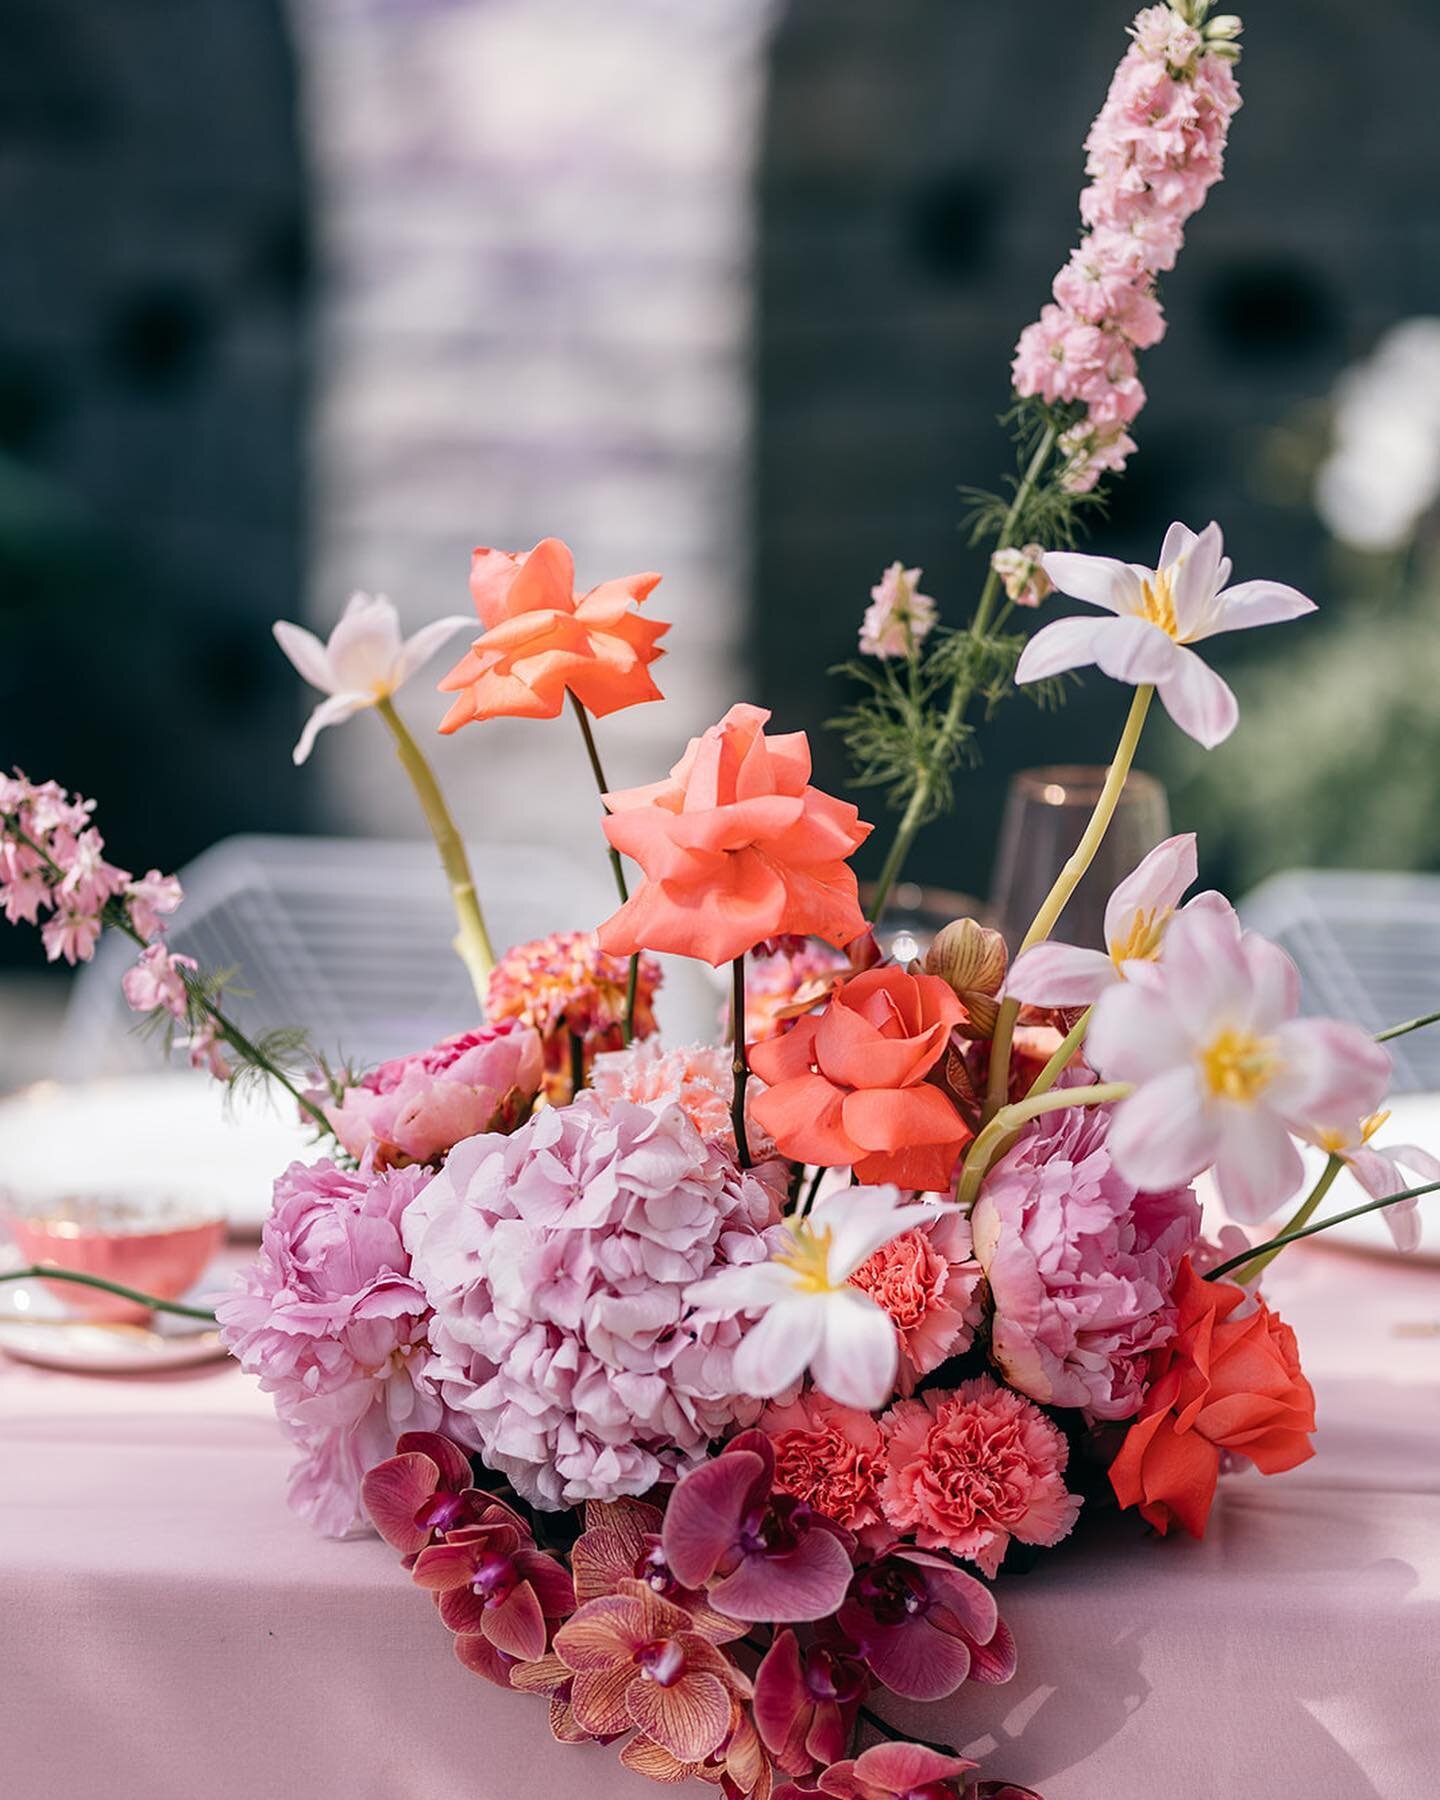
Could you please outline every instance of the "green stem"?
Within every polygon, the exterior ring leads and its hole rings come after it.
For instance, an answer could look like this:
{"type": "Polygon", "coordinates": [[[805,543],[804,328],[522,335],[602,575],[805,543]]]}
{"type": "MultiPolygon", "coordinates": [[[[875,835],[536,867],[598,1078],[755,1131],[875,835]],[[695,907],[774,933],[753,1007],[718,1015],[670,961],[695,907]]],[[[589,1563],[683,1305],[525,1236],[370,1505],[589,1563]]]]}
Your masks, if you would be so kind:
{"type": "Polygon", "coordinates": [[[1026,1098],[1034,1098],[1051,1090],[1080,1047],[1087,1032],[1093,1008],[1086,1008],[1054,1051],[1029,1089],[1026,1098]]]}
{"type": "Polygon", "coordinates": [[[487,931],[463,841],[450,814],[431,768],[388,696],[376,701],[376,709],[392,734],[398,759],[410,780],[438,850],[450,890],[459,928],[453,946],[469,973],[483,1015],[486,1007],[488,978],[496,960],[487,931]]]}
{"type": "Polygon", "coordinates": [[[1255,1249],[1245,1251],[1208,1271],[1204,1279],[1217,1280],[1233,1270],[1262,1256],[1268,1259],[1289,1244],[1318,1234],[1331,1228],[1393,1205],[1440,1191],[1440,1180],[1421,1185],[1390,1196],[1371,1201],[1296,1230],[1288,1230],[1255,1249]]]}
{"type": "Polygon", "coordinates": [[[956,1193],[956,1201],[966,1212],[974,1206],[985,1172],[1023,1125],[1040,1115],[1076,1106],[1109,1104],[1127,1098],[1134,1089],[1131,1083],[1111,1082],[1047,1092],[1002,1107],[976,1137],[969,1149],[956,1193]]]}
{"type": "Polygon", "coordinates": [[[1381,1043],[1389,1041],[1430,1025],[1440,1022],[1440,1012],[1432,1012],[1393,1026],[1375,1034],[1375,1041],[1381,1043]]]}
{"type": "Polygon", "coordinates": [[[822,1180],[828,1171],[828,1165],[818,1165],[812,1177],[799,1212],[799,1216],[803,1216],[809,1212],[815,1203],[822,1180]]]}
{"type": "MultiPolygon", "coordinates": [[[[1080,841],[1064,866],[1033,920],[1017,952],[1017,956],[1048,937],[1098,851],[1119,804],[1155,690],[1151,685],[1137,686],[1127,719],[1094,809],[1080,841]]],[[[1010,1053],[1019,1002],[1008,998],[1001,1005],[992,1042],[986,1100],[986,1116],[993,1116],[1003,1104],[1008,1088],[1010,1053]]]]}
{"type": "Polygon", "coordinates": [[[215,1312],[155,1297],[138,1290],[86,1273],[41,1265],[32,1265],[25,1268],[0,1272],[0,1283],[32,1279],[68,1282],[93,1288],[144,1306],[148,1309],[216,1323],[215,1312]]]}
{"type": "MultiPolygon", "coordinates": [[[[920,771],[883,866],[870,903],[869,918],[878,923],[893,886],[898,879],[929,806],[933,789],[933,767],[943,767],[972,695],[972,686],[956,678],[933,751],[932,766],[920,771]]],[[[1047,425],[1020,481],[1001,529],[995,549],[1012,548],[1014,535],[1028,500],[1054,448],[1058,428],[1047,425]]],[[[987,572],[970,629],[977,640],[986,632],[1001,580],[992,566],[987,572]]]]}
{"type": "MultiPolygon", "coordinates": [[[[1344,1165],[1341,1158],[1331,1155],[1311,1191],[1284,1227],[1280,1237],[1295,1232],[1306,1226],[1329,1191],[1344,1165]]],[[[1252,1255],[1250,1261],[1245,1264],[1238,1279],[1242,1285],[1258,1277],[1278,1253],[1278,1249],[1271,1249],[1266,1252],[1252,1255]]]]}
{"type": "Polygon", "coordinates": [[[746,1049],[745,997],[745,959],[743,953],[733,961],[732,1025],[733,1075],[732,1120],[739,1163],[742,1168],[749,1168],[751,1164],[745,1121],[745,1102],[749,1071],[746,1049]]]}
{"type": "MultiPolygon", "coordinates": [[[[588,758],[601,800],[602,808],[608,814],[605,797],[610,790],[586,709],[572,691],[566,691],[580,728],[588,758]]],[[[632,1040],[639,967],[639,951],[630,957],[625,1010],[622,1027],[623,1043],[628,1046],[632,1040]]],[[[622,905],[628,902],[629,894],[621,856],[618,850],[606,842],[613,876],[622,905]]]]}
{"type": "Polygon", "coordinates": [[[572,1030],[569,1034],[570,1062],[570,1071],[572,1086],[571,1100],[578,1096],[585,1085],[585,1049],[583,1036],[572,1030]]]}

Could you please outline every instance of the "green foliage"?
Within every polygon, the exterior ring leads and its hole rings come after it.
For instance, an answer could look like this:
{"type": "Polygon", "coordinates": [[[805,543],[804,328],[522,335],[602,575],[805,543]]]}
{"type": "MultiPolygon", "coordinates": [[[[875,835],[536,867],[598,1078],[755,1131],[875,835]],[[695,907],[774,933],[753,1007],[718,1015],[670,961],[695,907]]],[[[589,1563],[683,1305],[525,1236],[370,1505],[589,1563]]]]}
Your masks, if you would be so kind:
{"type": "Polygon", "coordinates": [[[961,522],[972,548],[989,543],[1015,545],[1038,541],[1046,549],[1069,548],[1088,527],[1089,516],[1104,516],[1107,503],[1103,484],[1084,494],[1070,493],[1059,484],[1064,465],[1053,458],[1027,489],[1024,477],[1049,430],[1058,436],[1077,421],[1084,410],[1077,405],[1051,406],[1032,398],[1018,400],[999,422],[1010,427],[1015,450],[1016,471],[1004,481],[1009,492],[1000,494],[966,486],[958,490],[969,507],[961,522]]]}

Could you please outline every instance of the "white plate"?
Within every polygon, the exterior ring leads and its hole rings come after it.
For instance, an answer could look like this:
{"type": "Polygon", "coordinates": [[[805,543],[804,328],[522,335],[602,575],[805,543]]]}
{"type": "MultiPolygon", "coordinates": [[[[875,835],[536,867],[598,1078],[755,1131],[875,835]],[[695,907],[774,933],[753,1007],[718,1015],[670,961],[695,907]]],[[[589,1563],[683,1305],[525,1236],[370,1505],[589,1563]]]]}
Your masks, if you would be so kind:
{"type": "MultiPolygon", "coordinates": [[[[0,1284],[0,1351],[20,1361],[72,1372],[115,1374],[134,1374],[173,1370],[219,1360],[228,1354],[215,1327],[176,1316],[157,1314],[150,1325],[94,1321],[77,1316],[38,1281],[0,1284]]],[[[212,1286],[203,1283],[195,1293],[213,1299],[212,1286]]],[[[191,1303],[203,1303],[188,1295],[191,1303]]]]}
{"type": "Polygon", "coordinates": [[[162,1202],[181,1205],[188,1212],[224,1217],[232,1228],[256,1233],[269,1212],[273,1180],[293,1160],[314,1157],[313,1135],[266,1093],[233,1094],[207,1077],[174,1072],[71,1084],[41,1083],[0,1101],[0,1195],[28,1212],[51,1201],[88,1196],[122,1199],[144,1206],[162,1202]]]}

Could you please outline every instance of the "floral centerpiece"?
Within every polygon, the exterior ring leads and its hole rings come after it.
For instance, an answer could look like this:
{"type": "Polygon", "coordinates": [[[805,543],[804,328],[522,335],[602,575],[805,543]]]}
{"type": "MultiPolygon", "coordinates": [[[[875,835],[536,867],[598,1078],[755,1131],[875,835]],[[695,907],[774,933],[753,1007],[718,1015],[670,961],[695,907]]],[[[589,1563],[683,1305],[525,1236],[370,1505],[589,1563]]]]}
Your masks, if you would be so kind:
{"type": "Polygon", "coordinates": [[[969,625],[947,629],[917,570],[897,561],[874,587],[860,630],[860,697],[843,721],[862,783],[887,784],[900,817],[867,918],[850,860],[872,831],[853,805],[813,785],[809,743],[743,702],[693,739],[665,778],[623,791],[606,782],[593,721],[655,700],[664,623],[644,610],[660,577],[634,574],[579,591],[566,545],[475,552],[470,587],[480,624],[451,616],[404,641],[388,601],[356,595],[326,643],[287,623],[275,635],[301,674],[324,693],[294,753],[303,762],[318,730],[373,709],[390,732],[437,841],[479,1013],[443,1042],[365,1071],[333,1071],[285,1035],[252,1041],[227,1013],[223,985],[166,944],[180,885],[111,865],[87,802],[18,774],[0,780],[0,903],[10,921],[38,923],[51,959],[86,960],[107,926],[139,946],[124,992],[221,1080],[254,1070],[278,1080],[318,1131],[320,1156],[281,1173],[258,1258],[217,1310],[228,1345],[268,1392],[297,1453],[290,1498],[321,1533],[379,1532],[470,1670],[502,1690],[543,1697],[561,1742],[617,1744],[625,1766],[662,1784],[697,1776],[736,1800],[1019,1798],[944,1745],[910,1739],[887,1721],[886,1696],[935,1703],[1010,1676],[1022,1654],[1000,1614],[1004,1580],[1109,1506],[1199,1536],[1232,1467],[1279,1474],[1311,1456],[1315,1408],[1295,1339],[1260,1289],[1274,1255],[1329,1222],[1315,1215],[1347,1166],[1409,1246],[1440,1161],[1382,1138],[1389,1053],[1355,1024],[1300,1016],[1296,969],[1197,880],[1194,836],[1160,843],[1112,894],[1102,946],[1065,946],[1050,935],[1110,824],[1153,700],[1206,747],[1236,727],[1235,697],[1204,659],[1211,636],[1301,618],[1312,602],[1275,580],[1232,581],[1218,526],[1171,526],[1151,567],[1070,548],[1081,513],[1134,450],[1139,354],[1165,331],[1156,285],[1214,181],[1236,107],[1237,20],[1179,0],[1142,11],[1089,140],[1082,237],[1014,356],[1019,458],[1010,497],[982,503],[976,528],[996,545],[969,625]],[[1090,826],[1014,953],[983,921],[957,919],[914,961],[882,957],[873,930],[918,830],[944,810],[977,699],[1038,690],[1090,665],[1134,693],[1090,826]],[[504,716],[578,722],[619,902],[611,917],[495,956],[462,839],[393,695],[462,627],[473,644],[443,681],[446,735],[504,716]],[[725,1042],[674,1046],[656,1035],[661,951],[731,969],[725,1042]],[[1058,594],[1090,608],[1020,635],[1012,621],[1058,594]],[[1208,1175],[1232,1223],[1207,1240],[1194,1183],[1208,1175]],[[1308,1194],[1300,1143],[1327,1153],[1308,1194]],[[1278,1234],[1249,1235],[1292,1206],[1278,1234]]]}

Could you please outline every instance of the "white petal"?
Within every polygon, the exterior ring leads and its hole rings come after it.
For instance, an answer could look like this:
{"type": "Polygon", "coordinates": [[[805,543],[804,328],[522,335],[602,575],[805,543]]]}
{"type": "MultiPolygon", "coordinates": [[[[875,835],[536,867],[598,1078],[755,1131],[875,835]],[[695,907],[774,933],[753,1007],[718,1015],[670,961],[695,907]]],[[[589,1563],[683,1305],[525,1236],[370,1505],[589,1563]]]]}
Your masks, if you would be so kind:
{"type": "Polygon", "coordinates": [[[1167,569],[1180,560],[1196,542],[1197,534],[1184,524],[1176,520],[1170,525],[1163,541],[1158,565],[1158,569],[1167,569]]]}
{"type": "Polygon", "coordinates": [[[1197,878],[1198,866],[1195,833],[1183,833],[1168,838],[1155,847],[1115,888],[1106,907],[1104,929],[1107,945],[1126,940],[1139,913],[1175,909],[1184,893],[1197,878]]]}
{"type": "Polygon", "coordinates": [[[734,1355],[733,1374],[738,1392],[761,1398],[770,1398],[796,1382],[818,1352],[824,1336],[827,1295],[793,1295],[770,1308],[743,1338],[734,1355]]]}
{"type": "Polygon", "coordinates": [[[1249,1024],[1257,1032],[1268,1032],[1297,1013],[1300,1001],[1300,978],[1298,969],[1288,954],[1255,931],[1245,931],[1241,938],[1241,948],[1254,985],[1249,1024]]]}
{"type": "Polygon", "coordinates": [[[1047,678],[1072,669],[1089,666],[1096,661],[1096,638],[1105,621],[1082,617],[1057,620],[1044,627],[1027,642],[1016,667],[1015,680],[1020,685],[1047,678]]]}
{"type": "Polygon", "coordinates": [[[1176,660],[1182,653],[1172,639],[1157,625],[1135,616],[1098,621],[1094,629],[1094,659],[1102,672],[1114,679],[1133,685],[1163,685],[1176,671],[1176,660]]]}
{"type": "Polygon", "coordinates": [[[1106,990],[1098,999],[1086,1036],[1084,1056],[1089,1065],[1107,1079],[1143,1082],[1168,1069],[1192,1066],[1193,1041],[1180,1024],[1163,985],[1157,987],[1127,979],[1106,990]]]}
{"type": "Polygon", "coordinates": [[[827,1296],[823,1311],[823,1338],[808,1363],[817,1388],[835,1402],[867,1411],[877,1410],[891,1398],[898,1366],[898,1337],[892,1320],[870,1296],[854,1288],[827,1296]]]}
{"type": "Polygon", "coordinates": [[[1088,1006],[1121,977],[1110,957],[1103,952],[1064,944],[1044,942],[1018,956],[1005,981],[1005,994],[1022,1002],[1042,1006],[1088,1006]]]}
{"type": "Polygon", "coordinates": [[[423,627],[405,641],[394,674],[394,689],[401,687],[432,657],[444,643],[462,629],[469,630],[472,635],[478,635],[478,620],[473,616],[449,615],[423,627]]]}
{"type": "Polygon", "coordinates": [[[1182,641],[1203,634],[1211,616],[1220,583],[1219,571],[1223,553],[1223,539],[1218,525],[1212,521],[1194,540],[1180,559],[1172,577],[1172,596],[1177,624],[1182,641]]]}
{"type": "Polygon", "coordinates": [[[1117,1170],[1140,1191],[1160,1192],[1184,1185],[1202,1171],[1214,1158],[1219,1142],[1213,1108],[1206,1105],[1194,1067],[1178,1067],[1149,1080],[1115,1108],[1107,1143],[1117,1170]]]}
{"type": "Polygon", "coordinates": [[[1163,942],[1161,962],[1166,1000],[1193,1043],[1206,1043],[1221,1027],[1246,1028],[1254,1008],[1254,980],[1242,947],[1242,937],[1229,918],[1221,913],[1186,908],[1172,922],[1163,942]]]}
{"type": "Polygon", "coordinates": [[[1384,1152],[1362,1147],[1345,1154],[1344,1160],[1363,1189],[1372,1198],[1381,1199],[1403,1192],[1410,1184],[1400,1168],[1393,1151],[1384,1152]]]}
{"type": "Polygon", "coordinates": [[[899,1204],[899,1190],[892,1186],[865,1187],[851,1186],[824,1197],[809,1214],[817,1230],[828,1230],[832,1235],[828,1258],[829,1279],[836,1284],[842,1283],[881,1246],[915,1226],[936,1218],[939,1207],[933,1202],[899,1204]]]}
{"type": "Polygon", "coordinates": [[[312,632],[287,621],[276,621],[272,628],[277,643],[296,669],[308,683],[326,693],[334,693],[339,685],[335,680],[324,645],[312,632]]]}
{"type": "Polygon", "coordinates": [[[398,613],[387,597],[356,592],[350,599],[342,617],[331,634],[327,647],[330,664],[340,685],[351,691],[389,693],[393,684],[394,672],[401,658],[402,644],[398,613]]]}
{"type": "Polygon", "coordinates": [[[341,723],[373,704],[369,696],[342,692],[325,699],[309,715],[293,753],[293,761],[298,767],[308,759],[319,731],[327,727],[341,723]]]}
{"type": "Polygon", "coordinates": [[[1220,1142],[1214,1169],[1217,1188],[1228,1215],[1241,1224],[1258,1224],[1270,1217],[1296,1193],[1305,1178],[1304,1164],[1297,1148],[1281,1121],[1263,1106],[1220,1101],[1217,1106],[1220,1142]]]}
{"type": "Polygon", "coordinates": [[[1161,701],[1178,727],[1205,748],[1213,748],[1229,736],[1238,720],[1238,704],[1230,688],[1196,653],[1178,645],[1171,673],[1159,690],[1161,701]]]}
{"type": "Polygon", "coordinates": [[[1314,602],[1292,587],[1274,582],[1256,580],[1235,585],[1218,595],[1213,623],[1203,636],[1292,620],[1317,610],[1314,602]]]}
{"type": "Polygon", "coordinates": [[[796,1293],[794,1272],[776,1261],[764,1261],[726,1268],[686,1288],[683,1297],[686,1305],[704,1309],[758,1310],[771,1307],[796,1293]]]}
{"type": "Polygon", "coordinates": [[[1314,1121],[1366,1117],[1378,1109],[1388,1088],[1392,1065],[1388,1051],[1361,1028],[1349,1022],[1314,1017],[1289,1020],[1273,1032],[1284,1066],[1267,1087],[1265,1101],[1302,1130],[1314,1121]]]}
{"type": "Polygon", "coordinates": [[[1115,613],[1130,613],[1137,610],[1141,602],[1140,580],[1133,566],[1115,559],[1068,552],[1050,552],[1042,558],[1042,567],[1056,589],[1073,597],[1115,613]]]}

